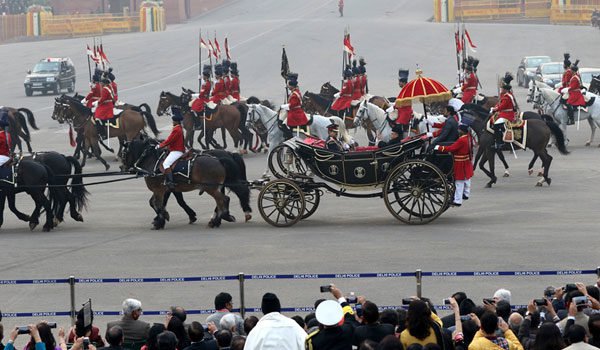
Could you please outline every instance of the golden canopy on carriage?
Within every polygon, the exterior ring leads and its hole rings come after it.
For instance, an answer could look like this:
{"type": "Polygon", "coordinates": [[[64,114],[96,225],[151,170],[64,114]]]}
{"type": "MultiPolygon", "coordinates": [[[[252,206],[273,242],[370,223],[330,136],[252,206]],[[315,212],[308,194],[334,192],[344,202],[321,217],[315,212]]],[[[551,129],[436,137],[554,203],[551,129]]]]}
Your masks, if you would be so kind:
{"type": "Polygon", "coordinates": [[[417,77],[406,84],[400,92],[395,102],[397,107],[401,107],[411,105],[413,101],[418,101],[424,104],[436,102],[448,101],[452,96],[451,92],[441,83],[433,79],[422,76],[422,70],[418,68],[416,72],[417,77]]]}

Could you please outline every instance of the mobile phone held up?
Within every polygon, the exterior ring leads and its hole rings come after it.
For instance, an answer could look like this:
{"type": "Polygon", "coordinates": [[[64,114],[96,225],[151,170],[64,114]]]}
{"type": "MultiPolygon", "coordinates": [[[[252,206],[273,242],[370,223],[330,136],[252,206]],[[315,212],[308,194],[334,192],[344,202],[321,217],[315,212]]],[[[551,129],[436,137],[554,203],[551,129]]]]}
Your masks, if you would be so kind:
{"type": "Polygon", "coordinates": [[[331,288],[331,286],[330,285],[326,285],[324,286],[320,286],[320,291],[321,293],[325,293],[330,292],[331,288]]]}

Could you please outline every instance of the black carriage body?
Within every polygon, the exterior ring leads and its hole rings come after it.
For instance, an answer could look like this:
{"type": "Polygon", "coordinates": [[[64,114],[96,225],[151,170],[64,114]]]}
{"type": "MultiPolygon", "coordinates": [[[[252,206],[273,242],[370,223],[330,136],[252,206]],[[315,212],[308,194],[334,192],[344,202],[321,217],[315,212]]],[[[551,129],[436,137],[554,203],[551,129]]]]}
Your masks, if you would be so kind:
{"type": "Polygon", "coordinates": [[[318,147],[312,146],[301,141],[296,141],[296,153],[317,177],[340,186],[356,188],[372,188],[382,185],[385,181],[390,171],[398,164],[407,159],[416,157],[416,151],[423,146],[424,140],[416,139],[403,143],[395,144],[372,151],[350,152],[337,152],[318,147]]]}

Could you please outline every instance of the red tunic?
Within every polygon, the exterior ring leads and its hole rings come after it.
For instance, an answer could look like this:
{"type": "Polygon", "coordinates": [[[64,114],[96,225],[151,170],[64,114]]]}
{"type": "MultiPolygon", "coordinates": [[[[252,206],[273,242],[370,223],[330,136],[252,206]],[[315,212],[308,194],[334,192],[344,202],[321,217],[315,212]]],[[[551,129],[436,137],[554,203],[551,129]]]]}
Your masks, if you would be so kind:
{"type": "Polygon", "coordinates": [[[110,85],[112,89],[114,98],[115,103],[117,100],[118,102],[118,88],[116,82],[112,81],[110,85]]]}
{"type": "Polygon", "coordinates": [[[12,144],[10,134],[6,133],[3,129],[1,132],[0,130],[0,155],[4,155],[5,156],[10,157],[10,151],[12,144]]]}
{"type": "Polygon", "coordinates": [[[586,103],[583,95],[581,92],[581,81],[578,75],[574,74],[571,79],[568,86],[569,97],[567,103],[573,106],[585,106],[586,103]]]}
{"type": "Polygon", "coordinates": [[[232,97],[238,101],[240,100],[240,84],[239,77],[235,76],[234,75],[231,79],[230,84],[230,93],[232,97]]]}
{"type": "Polygon", "coordinates": [[[353,99],[353,94],[354,90],[353,83],[351,79],[347,79],[343,84],[340,93],[340,97],[336,99],[333,103],[331,107],[332,110],[338,111],[347,109],[351,107],[351,103],[353,99]]]}
{"type": "Polygon", "coordinates": [[[367,82],[367,78],[366,74],[364,74],[360,77],[361,79],[361,94],[364,96],[367,92],[366,93],[367,82]]]}
{"type": "Polygon", "coordinates": [[[209,102],[210,98],[211,86],[212,86],[210,80],[206,80],[202,86],[199,95],[199,97],[195,99],[192,103],[191,109],[196,112],[203,112],[205,103],[209,102]]]}
{"type": "Polygon", "coordinates": [[[95,118],[102,120],[106,120],[110,119],[114,117],[113,111],[114,107],[114,98],[112,90],[109,86],[103,86],[100,99],[98,101],[98,105],[95,112],[95,118]]]}
{"type": "Polygon", "coordinates": [[[563,73],[562,80],[562,88],[567,88],[570,83],[571,79],[573,75],[573,71],[569,68],[563,73]]]}
{"type": "Polygon", "coordinates": [[[307,124],[308,120],[301,106],[302,96],[300,91],[297,87],[292,90],[289,100],[289,108],[287,120],[287,125],[291,127],[302,126],[307,124]]]}
{"type": "Polygon", "coordinates": [[[223,78],[222,78],[215,82],[214,88],[212,92],[212,97],[211,95],[210,101],[215,103],[218,104],[225,98],[227,97],[226,93],[225,92],[225,83],[223,78]]]}
{"type": "Polygon", "coordinates": [[[500,100],[494,108],[499,112],[497,118],[504,118],[509,121],[513,122],[515,118],[515,107],[514,98],[511,93],[508,92],[501,95],[500,100]]]}
{"type": "Polygon", "coordinates": [[[407,105],[409,106],[397,107],[393,107],[398,110],[398,114],[397,118],[395,122],[396,124],[407,125],[409,124],[411,119],[413,116],[413,110],[411,105],[407,105]]]}
{"type": "Polygon", "coordinates": [[[353,100],[358,100],[362,97],[361,88],[361,78],[358,76],[352,79],[353,85],[352,101],[353,100]]]}
{"type": "Polygon", "coordinates": [[[91,90],[85,98],[87,102],[86,106],[89,108],[92,108],[92,103],[100,99],[101,95],[102,85],[101,87],[100,83],[97,83],[92,86],[91,90]]]}
{"type": "Polygon", "coordinates": [[[159,146],[160,148],[167,147],[169,151],[176,151],[185,152],[183,130],[181,125],[177,123],[173,128],[167,139],[162,142],[159,146]]]}
{"type": "Polygon", "coordinates": [[[470,135],[462,135],[452,144],[448,146],[440,146],[438,151],[452,153],[454,161],[454,174],[455,180],[469,180],[473,175],[473,165],[471,159],[472,152],[470,139],[470,135]]]}
{"type": "Polygon", "coordinates": [[[224,81],[225,91],[225,95],[227,96],[231,95],[231,84],[230,77],[226,75],[223,79],[224,81]]]}
{"type": "Polygon", "coordinates": [[[464,82],[461,89],[463,92],[462,99],[461,99],[463,103],[472,103],[475,96],[476,96],[477,92],[478,81],[476,75],[472,72],[468,73],[464,82]]]}

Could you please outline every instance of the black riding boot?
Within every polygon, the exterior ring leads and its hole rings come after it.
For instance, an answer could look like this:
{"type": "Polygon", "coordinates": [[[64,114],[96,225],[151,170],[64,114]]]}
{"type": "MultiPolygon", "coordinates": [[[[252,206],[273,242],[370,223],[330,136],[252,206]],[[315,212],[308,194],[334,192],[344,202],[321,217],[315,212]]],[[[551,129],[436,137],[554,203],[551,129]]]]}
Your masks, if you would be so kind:
{"type": "Polygon", "coordinates": [[[503,137],[504,128],[503,124],[495,124],[493,128],[494,128],[494,137],[495,143],[494,148],[501,150],[504,144],[503,139],[503,137]]]}
{"type": "Polygon", "coordinates": [[[567,104],[567,110],[568,118],[567,125],[573,125],[574,123],[574,113],[575,107],[571,105],[567,104]]]}
{"type": "Polygon", "coordinates": [[[203,119],[202,121],[203,116],[202,113],[193,112],[194,130],[202,130],[203,128],[203,119]]]}
{"type": "Polygon", "coordinates": [[[95,125],[97,133],[100,139],[105,139],[106,137],[105,133],[104,131],[105,127],[97,123],[95,125]]]}
{"type": "Polygon", "coordinates": [[[175,188],[176,184],[175,184],[173,175],[171,171],[169,171],[164,174],[165,176],[165,184],[168,188],[172,190],[175,188]]]}

